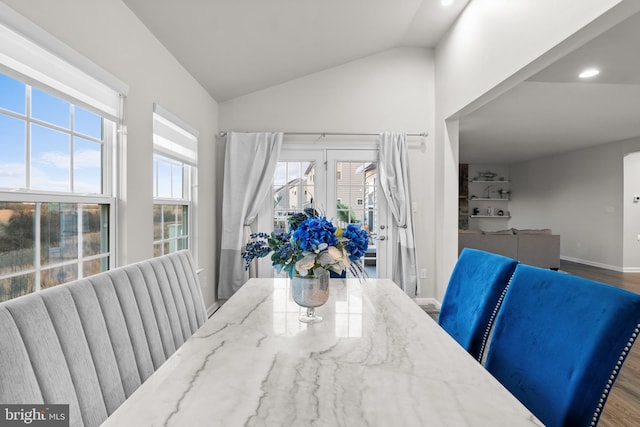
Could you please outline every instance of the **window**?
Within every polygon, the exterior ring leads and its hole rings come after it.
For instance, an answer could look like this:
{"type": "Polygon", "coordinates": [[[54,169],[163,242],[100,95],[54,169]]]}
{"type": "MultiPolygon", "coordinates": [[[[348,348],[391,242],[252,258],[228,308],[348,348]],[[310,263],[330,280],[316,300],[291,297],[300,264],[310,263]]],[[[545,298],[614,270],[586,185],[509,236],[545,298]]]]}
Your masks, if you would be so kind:
{"type": "Polygon", "coordinates": [[[113,265],[114,255],[112,244],[115,235],[113,154],[122,96],[126,95],[127,86],[0,2],[0,140],[0,280],[0,301],[5,300],[107,270],[113,265]]]}
{"type": "Polygon", "coordinates": [[[338,225],[343,226],[349,223],[362,223],[369,226],[367,219],[371,216],[371,212],[367,212],[364,206],[365,197],[370,198],[373,193],[375,188],[376,164],[372,162],[350,161],[339,162],[335,164],[336,170],[342,170],[341,179],[336,181],[336,187],[337,213],[338,225]]]}
{"type": "Polygon", "coordinates": [[[273,193],[274,218],[273,227],[275,231],[287,231],[287,220],[290,215],[308,208],[312,208],[316,207],[314,201],[315,187],[313,183],[313,177],[316,173],[315,162],[311,161],[282,161],[277,164],[274,176],[273,193]]]}
{"type": "Polygon", "coordinates": [[[92,111],[7,75],[0,74],[0,147],[3,154],[0,163],[0,300],[5,300],[107,270],[110,265],[110,215],[114,201],[107,193],[109,175],[106,168],[115,131],[115,123],[92,111]]]}
{"type": "Polygon", "coordinates": [[[197,132],[158,105],[155,105],[153,114],[154,132],[153,185],[154,208],[153,213],[154,239],[154,256],[158,256],[189,248],[192,237],[191,227],[193,215],[192,202],[193,197],[191,189],[196,177],[197,157],[197,132]]]}
{"type": "Polygon", "coordinates": [[[52,286],[105,271],[109,268],[109,204],[91,204],[48,202],[20,203],[10,202],[0,202],[0,223],[2,238],[0,242],[0,300],[6,300],[52,286]]]}
{"type": "MultiPolygon", "coordinates": [[[[378,153],[375,145],[350,149],[325,147],[318,144],[311,148],[303,143],[291,142],[283,145],[275,171],[271,198],[267,198],[257,218],[257,224],[252,225],[252,230],[283,232],[288,230],[288,216],[311,206],[330,219],[335,226],[344,228],[350,223],[360,223],[370,234],[369,249],[365,257],[364,265],[369,277],[388,277],[390,271],[388,267],[389,259],[385,244],[379,243],[388,238],[390,230],[377,224],[387,224],[387,207],[384,198],[377,200],[376,195],[380,191],[377,184],[377,161],[378,153]],[[377,240],[377,232],[384,229],[385,239],[377,240]]],[[[278,273],[273,269],[269,256],[258,260],[257,277],[272,277],[278,273]]]]}
{"type": "Polygon", "coordinates": [[[0,88],[2,88],[0,99],[0,128],[2,132],[0,139],[0,149],[3,153],[2,168],[0,175],[0,189],[12,190],[92,194],[103,194],[103,159],[105,152],[105,147],[114,128],[114,123],[95,113],[5,75],[0,74],[0,88]]]}
{"type": "Polygon", "coordinates": [[[184,186],[189,180],[189,172],[190,166],[154,154],[154,204],[153,213],[154,235],[154,257],[188,248],[189,232],[189,217],[190,207],[189,188],[184,186]]]}

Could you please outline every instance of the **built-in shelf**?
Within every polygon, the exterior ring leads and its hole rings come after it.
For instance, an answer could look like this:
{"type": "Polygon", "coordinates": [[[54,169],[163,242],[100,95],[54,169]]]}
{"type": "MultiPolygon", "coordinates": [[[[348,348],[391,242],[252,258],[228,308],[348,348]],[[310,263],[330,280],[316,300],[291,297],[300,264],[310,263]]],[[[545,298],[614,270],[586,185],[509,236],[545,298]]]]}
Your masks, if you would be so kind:
{"type": "Polygon", "coordinates": [[[459,229],[486,227],[489,231],[492,227],[503,227],[511,218],[509,209],[511,202],[511,193],[508,169],[500,165],[471,165],[461,164],[459,168],[459,229]],[[504,220],[504,222],[497,222],[493,220],[504,220]],[[504,215],[498,215],[499,211],[504,215]]]}

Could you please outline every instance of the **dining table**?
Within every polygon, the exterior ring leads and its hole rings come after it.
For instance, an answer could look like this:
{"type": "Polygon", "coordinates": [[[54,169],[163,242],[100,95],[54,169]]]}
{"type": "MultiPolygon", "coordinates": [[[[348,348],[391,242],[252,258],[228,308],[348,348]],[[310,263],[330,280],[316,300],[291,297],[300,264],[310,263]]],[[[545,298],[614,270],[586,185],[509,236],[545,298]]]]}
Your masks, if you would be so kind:
{"type": "Polygon", "coordinates": [[[324,320],[314,324],[301,323],[298,318],[305,309],[293,302],[289,278],[257,278],[249,280],[218,310],[106,420],[103,426],[407,426],[509,426],[542,426],[539,420],[453,339],[393,281],[386,279],[330,279],[328,302],[315,310],[324,320]]]}

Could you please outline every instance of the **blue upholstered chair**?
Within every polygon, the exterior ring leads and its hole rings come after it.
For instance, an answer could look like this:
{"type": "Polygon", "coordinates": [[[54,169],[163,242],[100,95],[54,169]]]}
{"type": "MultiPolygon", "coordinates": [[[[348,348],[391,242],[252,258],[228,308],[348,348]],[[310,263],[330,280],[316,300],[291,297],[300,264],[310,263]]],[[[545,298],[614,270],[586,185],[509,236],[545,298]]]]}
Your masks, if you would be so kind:
{"type": "Polygon", "coordinates": [[[485,365],[489,371],[547,426],[581,426],[596,425],[611,388],[640,329],[640,295],[600,283],[557,272],[519,264],[514,274],[496,319],[485,365]]]}
{"type": "Polygon", "coordinates": [[[451,336],[475,358],[481,361],[487,337],[504,291],[517,265],[517,261],[507,257],[474,249],[464,248],[461,253],[452,273],[441,307],[438,322],[451,336]]]}

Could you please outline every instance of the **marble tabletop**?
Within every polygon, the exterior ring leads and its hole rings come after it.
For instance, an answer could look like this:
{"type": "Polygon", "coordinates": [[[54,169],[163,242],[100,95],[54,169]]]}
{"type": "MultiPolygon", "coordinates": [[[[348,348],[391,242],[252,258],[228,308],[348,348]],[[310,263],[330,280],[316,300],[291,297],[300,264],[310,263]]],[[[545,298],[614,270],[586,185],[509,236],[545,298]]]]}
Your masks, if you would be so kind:
{"type": "Polygon", "coordinates": [[[543,425],[390,280],[378,279],[331,279],[329,301],[316,311],[325,318],[321,323],[307,325],[297,321],[302,309],[292,302],[289,279],[251,279],[231,298],[105,422],[104,426],[453,426],[539,426],[543,425]]]}

